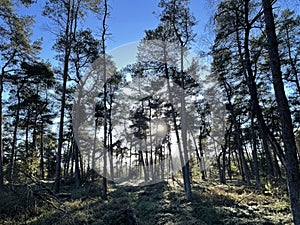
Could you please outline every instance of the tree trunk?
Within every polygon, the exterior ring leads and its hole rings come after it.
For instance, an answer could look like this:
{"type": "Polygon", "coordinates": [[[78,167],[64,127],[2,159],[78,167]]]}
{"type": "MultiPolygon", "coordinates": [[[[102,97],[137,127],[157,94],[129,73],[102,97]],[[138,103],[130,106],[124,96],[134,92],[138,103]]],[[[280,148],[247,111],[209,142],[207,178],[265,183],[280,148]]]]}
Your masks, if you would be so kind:
{"type": "Polygon", "coordinates": [[[79,188],[81,183],[80,169],[79,162],[79,149],[77,144],[75,140],[74,139],[73,147],[74,145],[74,149],[75,165],[75,184],[76,188],[79,188]]]}
{"type": "Polygon", "coordinates": [[[280,59],[278,51],[278,44],[271,1],[269,0],[262,0],[262,4],[264,12],[264,17],[266,28],[266,33],[268,41],[268,49],[270,61],[270,65],[272,73],[272,77],[276,100],[281,123],[282,134],[285,152],[286,171],[290,200],[294,223],[296,225],[300,225],[300,177],[297,154],[296,144],[294,135],[293,130],[293,125],[290,111],[287,98],[285,92],[282,76],[281,68],[280,59]]]}
{"type": "Polygon", "coordinates": [[[98,118],[96,118],[95,121],[94,136],[93,142],[93,146],[91,158],[91,169],[95,170],[96,156],[97,140],[97,136],[98,122],[98,118]]]}
{"type": "Polygon", "coordinates": [[[224,163],[225,165],[225,162],[223,158],[225,154],[225,149],[222,145],[221,149],[222,148],[221,154],[220,152],[218,156],[217,154],[217,162],[219,173],[219,177],[221,185],[222,184],[226,184],[225,168],[224,163]],[[221,161],[221,156],[222,158],[222,164],[221,161]]]}
{"type": "Polygon", "coordinates": [[[61,102],[60,115],[59,132],[58,143],[58,147],[56,155],[56,169],[55,182],[54,189],[55,193],[59,193],[60,192],[61,170],[61,161],[62,161],[61,157],[63,144],[64,140],[63,141],[64,123],[65,110],[66,98],[66,92],[68,75],[70,52],[70,31],[71,23],[70,25],[71,16],[71,12],[70,5],[69,3],[67,10],[67,18],[65,32],[65,44],[64,57],[63,78],[62,95],[61,102]]]}
{"type": "Polygon", "coordinates": [[[145,161],[143,155],[143,150],[142,139],[139,139],[139,152],[138,150],[139,158],[139,166],[141,166],[144,173],[144,177],[145,181],[148,181],[148,177],[145,161]]]}
{"type": "Polygon", "coordinates": [[[13,133],[13,137],[12,148],[10,157],[9,174],[9,182],[11,186],[13,183],[13,178],[14,168],[15,160],[14,162],[16,149],[17,139],[17,135],[19,123],[20,105],[20,91],[23,85],[22,83],[21,87],[19,87],[16,94],[17,96],[17,106],[15,120],[15,124],[13,133]]]}
{"type": "MultiPolygon", "coordinates": [[[[231,146],[229,143],[228,150],[228,166],[227,171],[229,179],[231,180],[233,179],[232,174],[233,173],[232,170],[231,164],[232,160],[231,158],[233,154],[231,151],[231,146]]],[[[230,130],[229,137],[228,137],[230,141],[231,135],[231,131],[233,130],[230,130]]]]}
{"type": "MultiPolygon", "coordinates": [[[[73,157],[74,155],[75,163],[75,184],[76,188],[79,188],[81,183],[81,179],[80,174],[79,158],[79,147],[77,143],[78,140],[79,142],[79,133],[78,135],[80,125],[78,124],[79,122],[79,107],[81,107],[83,97],[82,88],[79,88],[80,91],[79,91],[76,103],[74,105],[75,109],[76,108],[75,112],[78,112],[73,115],[73,133],[72,144],[74,152],[73,157]]],[[[78,69],[77,72],[78,74],[78,69]]]]}
{"type": "Polygon", "coordinates": [[[109,85],[109,93],[110,98],[109,105],[110,108],[109,113],[109,126],[108,130],[109,142],[109,153],[110,171],[110,176],[112,181],[114,181],[114,168],[113,151],[113,137],[112,130],[113,132],[112,117],[112,106],[113,100],[112,93],[111,82],[109,85]]]}
{"type": "Polygon", "coordinates": [[[25,157],[28,157],[29,155],[29,129],[30,121],[31,113],[29,108],[27,106],[27,115],[26,122],[25,137],[25,157]]]}
{"type": "MultiPolygon", "coordinates": [[[[199,170],[202,176],[201,175],[202,180],[203,180],[207,179],[205,177],[204,164],[204,160],[202,146],[202,136],[200,133],[199,138],[199,150],[195,139],[195,138],[192,131],[191,133],[190,131],[190,133],[192,137],[195,148],[196,155],[199,166],[199,170]]],[[[201,131],[200,132],[201,134],[201,131]]]]}
{"type": "MultiPolygon", "coordinates": [[[[181,142],[179,134],[179,131],[176,119],[175,111],[174,106],[174,102],[173,97],[171,91],[170,79],[169,74],[168,66],[166,56],[167,56],[166,51],[166,49],[164,49],[164,58],[165,56],[164,63],[165,61],[164,67],[167,84],[168,96],[171,107],[172,122],[173,122],[176,138],[180,161],[181,162],[183,179],[187,178],[186,174],[188,173],[184,161],[184,156],[182,151],[181,142]]],[[[185,184],[185,187],[186,197],[189,198],[191,197],[189,192],[188,194],[186,188],[186,183],[184,180],[185,184]]]]}
{"type": "Polygon", "coordinates": [[[297,88],[298,94],[300,94],[300,84],[298,75],[297,70],[298,72],[297,67],[296,60],[293,60],[292,55],[292,48],[290,40],[290,36],[288,28],[286,28],[286,35],[287,39],[286,43],[288,48],[288,60],[291,67],[291,72],[294,77],[294,79],[288,80],[295,83],[297,88]]]}
{"type": "Polygon", "coordinates": [[[107,84],[106,79],[107,81],[106,72],[106,45],[105,41],[106,33],[107,29],[106,20],[108,16],[108,7],[107,0],[104,0],[104,12],[102,23],[102,34],[101,38],[102,44],[102,50],[104,66],[103,76],[104,86],[104,95],[103,99],[104,105],[104,141],[103,139],[104,145],[104,155],[103,153],[104,161],[103,169],[102,190],[102,197],[103,199],[107,199],[107,149],[107,144],[108,140],[107,135],[108,126],[107,121],[107,107],[106,103],[107,99],[107,84]]]}
{"type": "MultiPolygon", "coordinates": [[[[63,76],[63,90],[61,102],[60,115],[59,138],[58,136],[58,148],[56,156],[56,172],[55,185],[54,190],[55,188],[55,193],[59,193],[60,191],[61,170],[61,163],[62,159],[61,159],[63,140],[63,134],[64,124],[65,106],[66,91],[67,75],[68,71],[66,69],[63,76]]],[[[66,65],[68,63],[65,63],[65,67],[66,65]]]]}
{"type": "MultiPolygon", "coordinates": [[[[274,165],[271,152],[269,148],[268,141],[272,145],[276,153],[283,164],[284,164],[284,155],[281,148],[276,139],[266,124],[262,112],[262,110],[259,104],[259,99],[257,90],[257,86],[255,80],[255,74],[253,73],[249,47],[249,41],[251,25],[249,19],[249,0],[245,1],[245,6],[244,10],[245,14],[245,26],[243,49],[244,47],[244,54],[240,43],[240,39],[238,30],[236,31],[236,35],[237,39],[240,58],[243,69],[243,72],[247,82],[247,85],[251,99],[252,109],[252,114],[256,116],[258,122],[259,128],[260,136],[262,140],[267,164],[267,176],[270,178],[274,177],[274,165]]],[[[237,19],[237,23],[239,23],[238,14],[236,14],[237,19]]]]}
{"type": "MultiPolygon", "coordinates": [[[[257,117],[259,126],[259,131],[262,139],[264,151],[265,152],[267,167],[267,176],[274,177],[274,171],[272,165],[272,160],[268,145],[267,140],[265,133],[263,129],[264,119],[259,105],[259,101],[257,93],[257,89],[253,73],[251,66],[249,43],[250,27],[248,19],[249,13],[249,7],[248,9],[249,0],[245,1],[245,21],[246,25],[243,39],[244,41],[243,45],[244,51],[243,50],[240,41],[240,34],[237,28],[236,35],[240,60],[240,62],[242,65],[244,76],[247,82],[248,89],[251,99],[251,103],[252,107],[251,108],[253,116],[255,115],[257,117]]],[[[238,17],[240,17],[236,11],[236,19],[238,24],[238,17]]]]}
{"type": "Polygon", "coordinates": [[[181,44],[180,48],[181,52],[180,62],[181,78],[181,122],[182,126],[181,129],[181,133],[183,149],[184,160],[185,164],[183,167],[183,176],[186,194],[187,199],[190,200],[192,196],[191,183],[190,174],[190,170],[188,154],[187,137],[187,133],[186,108],[186,104],[184,92],[185,88],[184,63],[184,45],[180,40],[181,44]]]}
{"type": "Polygon", "coordinates": [[[232,119],[233,126],[235,130],[236,141],[238,153],[240,161],[240,169],[242,177],[243,180],[246,181],[246,182],[249,186],[251,183],[250,171],[244,154],[242,136],[241,138],[242,133],[240,125],[237,120],[236,117],[232,102],[231,101],[231,92],[232,94],[231,86],[225,81],[223,81],[223,85],[226,91],[227,98],[229,107],[229,111],[231,115],[232,119]]]}
{"type": "Polygon", "coordinates": [[[43,120],[41,126],[40,141],[40,165],[41,179],[44,179],[45,178],[44,167],[44,123],[43,120]]]}
{"type": "Polygon", "coordinates": [[[3,135],[2,131],[3,117],[2,111],[3,111],[2,97],[3,91],[3,82],[4,70],[2,67],[2,71],[0,77],[0,188],[2,188],[4,184],[3,164],[3,135]]]}
{"type": "Polygon", "coordinates": [[[254,172],[256,183],[256,187],[260,187],[261,185],[259,170],[259,165],[257,151],[257,139],[254,124],[254,117],[252,113],[251,117],[251,121],[252,139],[252,152],[254,168],[254,172]]]}

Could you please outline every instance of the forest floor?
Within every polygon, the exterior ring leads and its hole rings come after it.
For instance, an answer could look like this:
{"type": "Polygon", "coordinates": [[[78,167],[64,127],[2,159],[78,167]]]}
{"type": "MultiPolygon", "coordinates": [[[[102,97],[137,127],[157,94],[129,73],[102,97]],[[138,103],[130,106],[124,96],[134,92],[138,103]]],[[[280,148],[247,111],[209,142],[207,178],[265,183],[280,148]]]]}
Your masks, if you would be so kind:
{"type": "Polygon", "coordinates": [[[7,186],[0,193],[0,225],[17,225],[21,224],[36,225],[61,225],[74,224],[79,225],[83,224],[92,225],[170,225],[251,225],[292,224],[287,194],[280,188],[274,188],[267,184],[263,188],[247,187],[235,182],[225,185],[210,182],[192,183],[193,197],[191,201],[187,201],[181,183],[169,181],[171,182],[163,182],[149,186],[139,187],[117,184],[109,184],[108,200],[101,200],[101,182],[89,183],[78,189],[66,184],[62,185],[62,194],[58,197],[53,195],[49,188],[53,184],[47,184],[19,186],[14,186],[13,191],[7,186]]]}

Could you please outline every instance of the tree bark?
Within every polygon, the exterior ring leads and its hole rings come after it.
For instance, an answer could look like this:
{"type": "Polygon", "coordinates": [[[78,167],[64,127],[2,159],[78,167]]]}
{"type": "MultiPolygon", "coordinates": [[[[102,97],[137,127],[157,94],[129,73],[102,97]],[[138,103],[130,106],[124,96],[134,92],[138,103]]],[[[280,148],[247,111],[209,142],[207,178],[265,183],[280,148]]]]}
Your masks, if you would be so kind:
{"type": "Polygon", "coordinates": [[[58,147],[56,155],[56,172],[54,189],[55,193],[59,193],[60,192],[61,170],[61,156],[63,143],[64,121],[65,112],[66,90],[69,64],[70,52],[70,41],[71,13],[70,4],[68,4],[67,13],[67,18],[65,32],[65,36],[66,40],[65,44],[64,57],[63,79],[62,94],[61,102],[60,115],[59,134],[58,141],[58,147]]]}
{"type": "Polygon", "coordinates": [[[181,131],[182,143],[183,147],[183,151],[184,161],[185,163],[182,169],[183,169],[183,175],[185,190],[187,199],[190,200],[192,196],[191,184],[190,171],[189,160],[188,156],[187,135],[187,131],[186,110],[186,103],[184,93],[185,85],[184,87],[185,82],[184,69],[184,49],[185,45],[181,43],[181,54],[180,61],[181,67],[180,65],[181,75],[181,103],[181,126],[182,124],[181,131]]]}
{"type": "Polygon", "coordinates": [[[45,180],[44,164],[44,123],[42,120],[41,126],[40,141],[40,165],[41,179],[45,180]]]}
{"type": "Polygon", "coordinates": [[[109,104],[109,116],[108,123],[109,129],[108,127],[109,144],[109,153],[110,171],[110,176],[112,181],[114,181],[114,168],[113,151],[113,137],[112,130],[113,132],[112,117],[112,105],[113,101],[112,92],[111,82],[109,85],[109,97],[110,95],[109,104]]]}
{"type": "Polygon", "coordinates": [[[257,143],[256,130],[254,126],[254,116],[252,112],[251,117],[251,124],[252,146],[252,152],[254,168],[254,172],[256,183],[256,187],[260,187],[261,185],[259,170],[259,166],[257,150],[257,143]]]}
{"type": "Polygon", "coordinates": [[[81,175],[79,161],[79,148],[75,139],[73,145],[74,149],[75,165],[75,184],[76,188],[79,188],[81,184],[81,175]]]}
{"type": "Polygon", "coordinates": [[[107,144],[108,140],[107,135],[108,126],[107,119],[107,107],[106,103],[107,99],[107,94],[106,69],[106,45],[105,41],[106,33],[107,29],[106,20],[108,16],[108,7],[107,0],[104,0],[104,13],[102,23],[102,34],[101,38],[102,44],[102,50],[104,66],[103,76],[104,86],[104,95],[103,99],[104,105],[104,141],[103,139],[104,145],[104,156],[103,154],[104,160],[103,170],[102,189],[102,197],[103,199],[107,199],[107,149],[107,144]]]}
{"type": "Polygon", "coordinates": [[[3,85],[3,81],[4,71],[2,68],[2,72],[0,76],[0,188],[2,188],[4,184],[3,164],[3,136],[2,132],[3,114],[2,115],[3,108],[2,101],[3,85]]]}
{"type": "Polygon", "coordinates": [[[280,58],[278,48],[278,44],[274,19],[271,1],[269,0],[262,0],[262,5],[264,12],[264,19],[266,27],[266,33],[268,41],[268,49],[270,61],[270,65],[272,73],[272,77],[276,100],[281,124],[282,134],[285,152],[286,171],[287,177],[287,182],[289,191],[290,201],[293,216],[294,224],[296,225],[300,225],[300,177],[297,154],[296,144],[294,135],[293,130],[293,125],[290,111],[287,98],[285,92],[281,69],[280,58]]]}

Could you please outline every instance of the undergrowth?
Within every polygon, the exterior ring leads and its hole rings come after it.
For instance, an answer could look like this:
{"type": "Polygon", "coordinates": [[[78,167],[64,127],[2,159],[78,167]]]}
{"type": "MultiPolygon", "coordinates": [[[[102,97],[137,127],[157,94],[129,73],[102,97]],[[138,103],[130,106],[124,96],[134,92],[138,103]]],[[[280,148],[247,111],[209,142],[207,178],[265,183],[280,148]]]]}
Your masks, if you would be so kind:
{"type": "Polygon", "coordinates": [[[110,183],[108,200],[102,200],[100,182],[93,182],[76,189],[70,185],[62,185],[62,192],[68,194],[60,196],[56,196],[51,193],[51,186],[25,185],[26,186],[5,187],[0,193],[1,204],[0,209],[0,224],[7,225],[19,225],[23,224],[34,225],[69,225],[73,224],[80,225],[151,225],[155,224],[160,225],[187,225],[251,225],[292,224],[287,195],[268,184],[260,189],[235,184],[223,185],[208,183],[193,183],[193,197],[191,201],[187,201],[182,187],[178,183],[168,182],[162,182],[151,186],[137,187],[110,183]]]}

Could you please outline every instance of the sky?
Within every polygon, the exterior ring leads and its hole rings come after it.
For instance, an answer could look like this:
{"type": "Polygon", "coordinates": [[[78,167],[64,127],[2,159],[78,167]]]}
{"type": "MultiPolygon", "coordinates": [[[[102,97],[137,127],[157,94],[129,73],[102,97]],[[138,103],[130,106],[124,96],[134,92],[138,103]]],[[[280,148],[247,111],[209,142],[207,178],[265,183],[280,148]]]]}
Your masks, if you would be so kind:
{"type": "MultiPolygon", "coordinates": [[[[111,0],[112,11],[111,12],[111,17],[109,21],[111,26],[112,38],[111,46],[116,47],[121,44],[125,44],[133,41],[137,41],[144,37],[144,30],[149,29],[154,29],[158,25],[159,21],[157,14],[159,9],[157,5],[158,5],[159,0],[111,0]],[[153,13],[156,12],[156,15],[153,13]]],[[[192,12],[198,21],[198,25],[195,27],[195,31],[203,29],[209,17],[208,12],[209,8],[208,4],[208,0],[191,0],[190,8],[192,12]]]]}
{"type": "MultiPolygon", "coordinates": [[[[137,42],[144,37],[144,31],[148,29],[154,29],[159,24],[159,19],[157,15],[159,11],[158,4],[160,0],[108,0],[110,7],[110,16],[108,20],[108,32],[111,34],[106,43],[108,52],[115,49],[133,42],[137,42]]],[[[213,34],[210,21],[214,12],[214,5],[218,0],[190,0],[190,8],[191,12],[195,17],[198,23],[194,28],[194,30],[197,34],[195,45],[196,46],[193,50],[196,54],[203,50],[207,50],[213,41],[213,34]]],[[[55,35],[53,35],[54,28],[51,26],[51,22],[49,19],[42,16],[42,10],[46,0],[37,0],[37,3],[33,4],[29,9],[22,9],[22,13],[29,15],[34,15],[36,21],[34,25],[32,41],[43,37],[43,43],[40,57],[44,60],[52,61],[56,53],[51,49],[55,41],[55,35]]],[[[100,28],[101,22],[92,17],[85,22],[85,26],[100,33],[100,28]]],[[[292,0],[288,1],[284,0],[278,0],[280,5],[285,8],[296,8],[300,5],[300,0],[292,0]]]]}
{"type": "MultiPolygon", "coordinates": [[[[110,16],[108,20],[108,32],[112,34],[107,41],[107,50],[109,51],[124,45],[141,40],[144,36],[144,31],[148,29],[153,29],[158,25],[159,21],[157,14],[159,9],[158,4],[159,0],[109,0],[110,10],[110,16]]],[[[34,15],[36,21],[33,30],[33,40],[43,37],[43,49],[41,53],[41,59],[52,61],[55,54],[51,49],[55,40],[55,36],[52,34],[53,28],[49,19],[42,16],[42,10],[45,0],[38,0],[38,2],[29,9],[24,9],[23,14],[34,15]]],[[[209,33],[207,29],[210,16],[213,14],[209,4],[210,0],[190,0],[190,8],[193,15],[195,16],[198,23],[195,28],[195,32],[198,33],[197,42],[202,42],[209,33]]],[[[98,21],[93,18],[89,18],[85,23],[86,26],[99,33],[100,21],[98,21]]]]}

